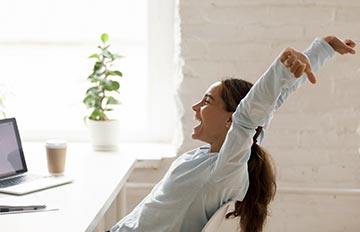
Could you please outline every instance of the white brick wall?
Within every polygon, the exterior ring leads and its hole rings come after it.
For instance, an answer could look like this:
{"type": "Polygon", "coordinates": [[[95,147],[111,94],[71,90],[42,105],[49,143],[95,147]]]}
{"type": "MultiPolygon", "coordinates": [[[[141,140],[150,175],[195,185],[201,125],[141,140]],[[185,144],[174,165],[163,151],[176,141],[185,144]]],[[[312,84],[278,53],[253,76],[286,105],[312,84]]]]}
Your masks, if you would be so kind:
{"type": "MultiPolygon", "coordinates": [[[[210,84],[226,76],[236,76],[254,82],[284,47],[292,46],[302,50],[306,48],[315,37],[333,34],[343,38],[349,37],[356,40],[360,47],[360,0],[321,0],[317,1],[303,0],[255,0],[251,1],[237,0],[179,0],[180,28],[181,35],[180,50],[184,64],[182,68],[183,78],[179,90],[179,95],[184,111],[182,117],[184,140],[180,148],[181,153],[201,144],[190,139],[193,123],[193,113],[190,106],[199,99],[210,84]]],[[[350,187],[355,188],[360,186],[360,136],[356,131],[360,124],[360,55],[343,57],[338,55],[319,71],[319,83],[315,86],[308,85],[291,96],[275,117],[263,145],[272,153],[278,168],[279,185],[311,187],[350,187]]],[[[360,213],[360,208],[357,202],[357,208],[350,211],[360,213]]],[[[310,231],[328,231],[324,228],[310,231]]],[[[340,229],[335,231],[353,231],[335,227],[340,229]]],[[[283,225],[286,232],[289,225],[283,225]]],[[[280,226],[275,223],[272,228],[280,226]]]]}
{"type": "MultiPolygon", "coordinates": [[[[238,76],[254,82],[282,49],[290,45],[304,50],[314,37],[334,33],[342,37],[350,37],[357,40],[360,35],[360,16],[360,1],[279,1],[201,0],[182,0],[180,4],[181,56],[184,61],[183,72],[184,77],[179,90],[184,109],[183,122],[184,141],[180,150],[185,151],[200,144],[191,140],[193,113],[190,105],[201,97],[204,91],[211,83],[226,76],[238,76]]],[[[359,180],[352,171],[350,165],[360,168],[360,157],[357,150],[360,144],[360,137],[356,132],[360,119],[360,101],[356,101],[360,96],[359,86],[360,60],[358,55],[345,57],[338,56],[321,69],[319,76],[320,80],[317,86],[309,85],[295,93],[275,116],[264,144],[273,154],[275,160],[281,165],[284,154],[292,157],[294,161],[290,167],[316,167],[320,171],[312,173],[309,179],[304,179],[301,175],[291,172],[292,178],[286,177],[288,167],[279,167],[283,179],[294,183],[306,181],[310,183],[317,179],[323,179],[321,168],[333,167],[335,172],[342,171],[344,164],[348,174],[348,182],[355,186],[360,184],[359,180]],[[331,159],[323,161],[313,156],[331,153],[331,159]]],[[[337,186],[339,182],[335,181],[331,185],[337,186]]]]}
{"type": "Polygon", "coordinates": [[[358,232],[360,227],[359,214],[359,210],[357,206],[360,204],[360,199],[358,196],[350,195],[343,195],[303,194],[286,194],[280,193],[272,205],[271,216],[269,219],[264,231],[269,232],[341,232],[358,232]]]}

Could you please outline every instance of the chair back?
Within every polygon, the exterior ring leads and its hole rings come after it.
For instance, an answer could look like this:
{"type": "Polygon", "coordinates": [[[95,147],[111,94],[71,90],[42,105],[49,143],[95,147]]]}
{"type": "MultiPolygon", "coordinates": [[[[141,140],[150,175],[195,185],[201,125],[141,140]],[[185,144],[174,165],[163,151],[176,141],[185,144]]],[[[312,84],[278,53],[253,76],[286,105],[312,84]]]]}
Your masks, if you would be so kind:
{"type": "Polygon", "coordinates": [[[238,217],[235,218],[231,217],[227,219],[225,217],[227,213],[232,212],[234,211],[235,205],[235,201],[230,201],[222,206],[222,207],[218,209],[210,219],[201,232],[238,232],[240,231],[240,227],[239,222],[240,218],[238,217]]]}

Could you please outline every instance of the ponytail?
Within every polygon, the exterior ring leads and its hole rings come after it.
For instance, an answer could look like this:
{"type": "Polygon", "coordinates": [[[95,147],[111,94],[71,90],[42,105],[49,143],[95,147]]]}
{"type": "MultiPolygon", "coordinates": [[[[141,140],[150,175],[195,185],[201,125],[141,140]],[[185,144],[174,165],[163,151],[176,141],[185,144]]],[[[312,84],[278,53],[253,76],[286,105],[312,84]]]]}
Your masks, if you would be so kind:
{"type": "MultiPolygon", "coordinates": [[[[275,173],[273,167],[273,163],[270,154],[268,153],[257,144],[257,139],[263,128],[258,127],[253,138],[253,143],[251,150],[250,158],[248,162],[249,184],[248,190],[243,201],[236,201],[234,211],[227,214],[225,218],[234,217],[240,217],[240,227],[242,232],[262,232],[268,213],[268,206],[270,202],[274,198],[276,190],[275,173]]],[[[251,83],[241,79],[236,79],[230,78],[222,81],[222,89],[221,96],[225,105],[225,109],[229,112],[235,112],[236,108],[241,100],[245,97],[252,87],[251,83]]]]}
{"type": "Polygon", "coordinates": [[[247,192],[243,201],[236,201],[234,211],[227,214],[226,219],[231,216],[240,217],[240,227],[243,232],[262,232],[268,213],[268,206],[270,202],[274,198],[276,190],[275,174],[274,173],[272,161],[270,155],[256,143],[256,140],[261,131],[261,127],[258,127],[257,132],[254,137],[254,142],[251,148],[251,154],[248,162],[249,182],[249,187],[247,192]]]}

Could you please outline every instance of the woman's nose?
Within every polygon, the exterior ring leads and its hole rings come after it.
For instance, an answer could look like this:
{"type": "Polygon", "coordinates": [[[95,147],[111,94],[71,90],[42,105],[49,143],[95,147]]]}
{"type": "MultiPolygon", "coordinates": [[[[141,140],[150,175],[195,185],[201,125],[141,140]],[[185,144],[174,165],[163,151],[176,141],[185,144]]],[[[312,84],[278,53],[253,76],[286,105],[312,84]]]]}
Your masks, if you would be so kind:
{"type": "Polygon", "coordinates": [[[192,106],[193,111],[197,111],[199,107],[200,103],[200,102],[197,103],[192,106]]]}

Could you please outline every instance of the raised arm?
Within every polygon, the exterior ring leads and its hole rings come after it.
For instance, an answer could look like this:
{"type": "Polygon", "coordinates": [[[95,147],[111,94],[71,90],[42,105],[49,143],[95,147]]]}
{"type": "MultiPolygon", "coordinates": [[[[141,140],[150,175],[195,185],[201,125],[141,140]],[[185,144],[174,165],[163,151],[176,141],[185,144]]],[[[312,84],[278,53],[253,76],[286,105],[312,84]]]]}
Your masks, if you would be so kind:
{"type": "MultiPolygon", "coordinates": [[[[351,54],[355,54],[354,48],[356,44],[351,40],[346,40],[342,41],[336,37],[332,36],[327,36],[323,38],[316,38],[309,47],[304,53],[308,59],[310,63],[311,68],[313,72],[317,72],[320,67],[337,52],[337,53],[341,54],[345,54],[349,53],[351,54]]],[[[274,112],[277,111],[291,93],[308,82],[306,75],[304,75],[295,81],[293,85],[288,88],[284,89],[281,93],[275,105],[274,112]]],[[[262,131],[258,138],[258,142],[262,143],[267,128],[269,127],[273,114],[270,114],[265,123],[262,131]]]]}
{"type": "MultiPolygon", "coordinates": [[[[337,52],[337,53],[342,54],[355,54],[354,48],[356,45],[353,41],[348,39],[343,41],[333,36],[327,36],[323,38],[317,38],[314,40],[306,51],[304,51],[304,54],[309,61],[310,68],[313,72],[317,72],[320,67],[337,52]]],[[[304,74],[303,77],[295,81],[293,85],[289,88],[284,90],[281,94],[276,105],[277,110],[281,105],[288,95],[301,86],[307,83],[307,78],[304,74]]]]}
{"type": "MultiPolygon", "coordinates": [[[[240,179],[238,188],[245,188],[237,190],[240,193],[246,194],[248,181],[247,174],[247,161],[250,155],[250,149],[253,143],[252,139],[255,133],[255,129],[260,125],[263,125],[268,117],[274,110],[278,98],[283,90],[293,85],[296,80],[294,76],[290,72],[281,62],[279,57],[275,59],[275,60],[264,74],[256,82],[248,93],[245,98],[243,98],[232,116],[232,124],[228,132],[224,142],[219,152],[210,181],[218,183],[226,179],[232,179],[228,176],[241,172],[245,183],[242,183],[240,179]]],[[[239,200],[241,200],[243,196],[239,196],[239,200]]]]}
{"type": "MultiPolygon", "coordinates": [[[[259,126],[265,125],[271,117],[274,111],[281,105],[288,95],[304,83],[307,77],[312,82],[316,81],[315,76],[312,72],[311,67],[313,66],[317,69],[327,58],[332,56],[333,52],[329,46],[325,44],[321,39],[317,39],[310,47],[306,54],[310,59],[311,66],[308,59],[301,53],[295,50],[294,54],[298,55],[301,61],[307,63],[305,68],[299,72],[293,70],[288,58],[283,59],[284,65],[281,61],[279,56],[263,75],[259,79],[254,85],[244,99],[241,101],[232,117],[232,125],[219,152],[211,178],[212,182],[219,182],[225,179],[235,173],[243,172],[243,190],[238,199],[241,200],[246,191],[248,182],[247,174],[247,167],[246,163],[249,158],[252,144],[252,139],[255,133],[255,129],[259,126]],[[306,77],[301,77],[295,80],[294,73],[301,73],[305,71],[307,73],[306,77]]],[[[286,52],[282,52],[282,59],[283,57],[286,52]]]]}

